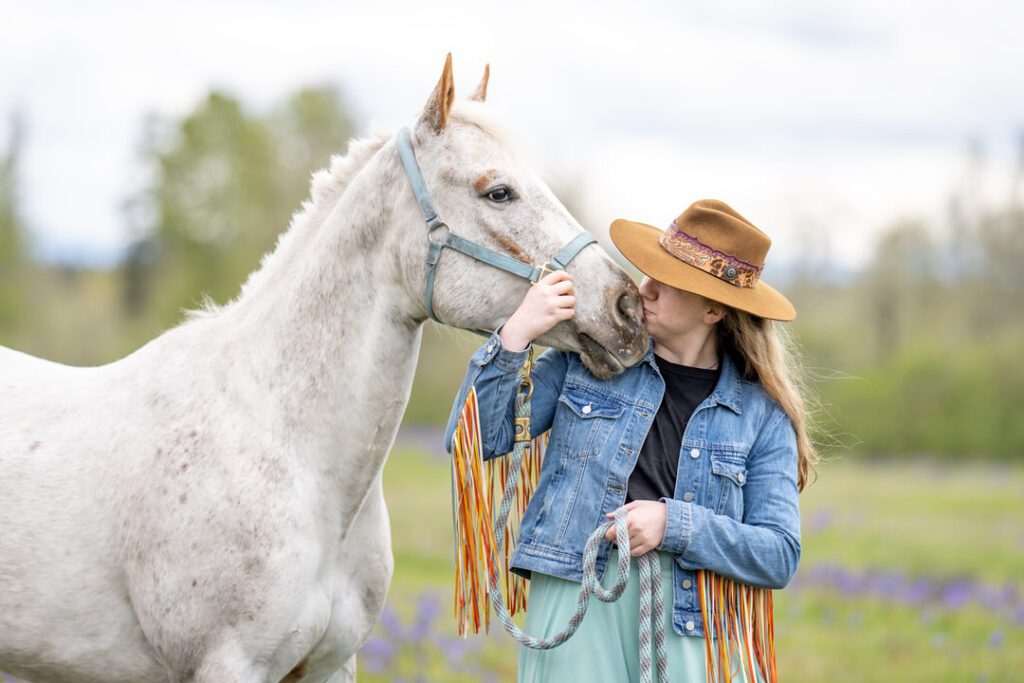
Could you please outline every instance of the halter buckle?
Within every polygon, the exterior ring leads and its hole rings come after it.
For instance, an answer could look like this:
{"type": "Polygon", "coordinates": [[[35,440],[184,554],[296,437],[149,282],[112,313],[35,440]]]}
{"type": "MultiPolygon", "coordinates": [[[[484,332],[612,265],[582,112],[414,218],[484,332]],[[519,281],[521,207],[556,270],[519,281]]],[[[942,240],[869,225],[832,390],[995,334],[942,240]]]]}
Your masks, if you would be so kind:
{"type": "Polygon", "coordinates": [[[550,262],[543,265],[537,269],[538,273],[535,280],[531,280],[531,284],[535,285],[544,277],[548,274],[555,272],[559,269],[554,269],[550,267],[550,262]]]}

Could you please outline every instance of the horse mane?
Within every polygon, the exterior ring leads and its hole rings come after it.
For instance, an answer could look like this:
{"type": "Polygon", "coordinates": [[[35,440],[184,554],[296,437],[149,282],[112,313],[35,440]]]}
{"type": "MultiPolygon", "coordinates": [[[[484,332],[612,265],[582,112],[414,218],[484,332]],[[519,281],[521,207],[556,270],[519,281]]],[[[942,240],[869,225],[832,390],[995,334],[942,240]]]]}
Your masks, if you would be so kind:
{"type": "Polygon", "coordinates": [[[274,265],[286,261],[293,256],[318,228],[326,214],[342,196],[354,177],[394,134],[390,130],[372,125],[369,136],[359,139],[351,138],[345,155],[332,155],[329,167],[312,173],[309,198],[303,201],[299,209],[294,213],[286,230],[279,234],[275,247],[263,255],[258,268],[251,272],[233,301],[223,305],[217,303],[204,293],[198,308],[184,311],[186,321],[210,318],[219,315],[226,307],[242,298],[278,270],[274,265]]]}
{"type": "MultiPolygon", "coordinates": [[[[394,135],[393,131],[372,124],[368,137],[350,140],[346,154],[332,156],[329,168],[314,172],[311,179],[309,196],[293,215],[288,228],[279,235],[275,247],[263,256],[258,267],[247,278],[235,299],[222,306],[204,294],[199,303],[199,308],[184,311],[185,322],[215,317],[227,307],[245,297],[247,293],[259,288],[281,270],[277,265],[286,262],[298,254],[322,222],[325,216],[343,195],[353,179],[366,164],[394,135]]],[[[458,101],[448,115],[451,121],[475,126],[494,139],[508,155],[516,156],[515,149],[522,149],[521,142],[495,113],[482,103],[473,101],[458,101]]]]}

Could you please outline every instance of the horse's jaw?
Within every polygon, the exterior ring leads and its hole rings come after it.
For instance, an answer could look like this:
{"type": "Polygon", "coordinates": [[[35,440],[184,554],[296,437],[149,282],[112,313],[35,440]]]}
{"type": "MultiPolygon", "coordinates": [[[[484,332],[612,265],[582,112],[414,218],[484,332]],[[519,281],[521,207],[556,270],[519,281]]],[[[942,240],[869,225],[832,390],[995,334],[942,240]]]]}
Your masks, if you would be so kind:
{"type": "Polygon", "coordinates": [[[589,371],[598,379],[605,380],[619,374],[627,368],[638,362],[646,355],[648,339],[645,335],[642,342],[631,343],[628,348],[620,347],[614,352],[601,344],[587,333],[579,333],[578,337],[580,358],[589,371]]]}

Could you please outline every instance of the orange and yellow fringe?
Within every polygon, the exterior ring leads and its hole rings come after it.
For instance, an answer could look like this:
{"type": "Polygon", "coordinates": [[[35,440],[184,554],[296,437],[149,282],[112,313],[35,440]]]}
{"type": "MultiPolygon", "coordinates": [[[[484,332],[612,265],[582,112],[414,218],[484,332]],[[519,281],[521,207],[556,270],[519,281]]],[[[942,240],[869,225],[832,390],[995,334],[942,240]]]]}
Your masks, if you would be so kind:
{"type": "Polygon", "coordinates": [[[513,616],[526,607],[527,592],[525,579],[509,571],[509,562],[518,534],[519,522],[537,485],[543,453],[547,443],[547,433],[533,439],[523,458],[522,468],[511,512],[505,527],[502,554],[498,557],[494,529],[505,481],[508,475],[508,457],[495,458],[483,463],[481,455],[481,437],[475,389],[471,388],[458,422],[453,447],[453,506],[456,558],[456,584],[454,612],[459,634],[463,636],[489,629],[490,609],[488,590],[491,577],[498,575],[508,612],[513,616]]]}
{"type": "MultiPolygon", "coordinates": [[[[510,616],[526,608],[527,592],[525,579],[509,571],[509,561],[516,543],[520,520],[537,485],[548,433],[536,437],[525,454],[512,510],[505,528],[502,554],[498,557],[494,526],[508,469],[507,458],[502,457],[483,462],[476,390],[471,388],[460,415],[453,444],[452,490],[456,559],[456,582],[454,614],[460,636],[489,631],[490,611],[488,588],[492,576],[498,577],[510,616]]],[[[705,630],[708,683],[729,683],[733,681],[776,683],[772,591],[741,584],[704,569],[697,573],[699,598],[705,630]]]]}

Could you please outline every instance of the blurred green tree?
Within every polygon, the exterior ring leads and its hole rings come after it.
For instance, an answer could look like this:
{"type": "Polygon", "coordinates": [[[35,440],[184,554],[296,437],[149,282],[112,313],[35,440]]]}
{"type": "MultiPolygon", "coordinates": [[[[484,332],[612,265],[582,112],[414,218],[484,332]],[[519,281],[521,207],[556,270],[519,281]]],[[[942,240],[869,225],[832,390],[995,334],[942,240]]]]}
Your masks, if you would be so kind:
{"type": "Polygon", "coordinates": [[[25,225],[20,213],[18,191],[18,170],[19,156],[24,134],[24,128],[20,116],[13,114],[10,119],[10,133],[6,147],[0,155],[0,332],[11,332],[18,323],[24,308],[21,284],[25,262],[25,225]]]}
{"type": "Polygon", "coordinates": [[[155,170],[152,185],[143,198],[141,212],[134,201],[131,208],[151,223],[142,230],[148,235],[130,250],[125,271],[123,302],[127,311],[156,310],[158,330],[176,321],[182,308],[194,307],[204,295],[221,304],[236,295],[246,276],[258,266],[261,256],[274,247],[277,236],[287,228],[289,219],[307,196],[311,172],[327,165],[332,153],[341,152],[356,128],[336,89],[328,87],[303,89],[266,117],[248,112],[239,101],[226,93],[212,92],[182,121],[147,125],[142,154],[155,170]]]}

